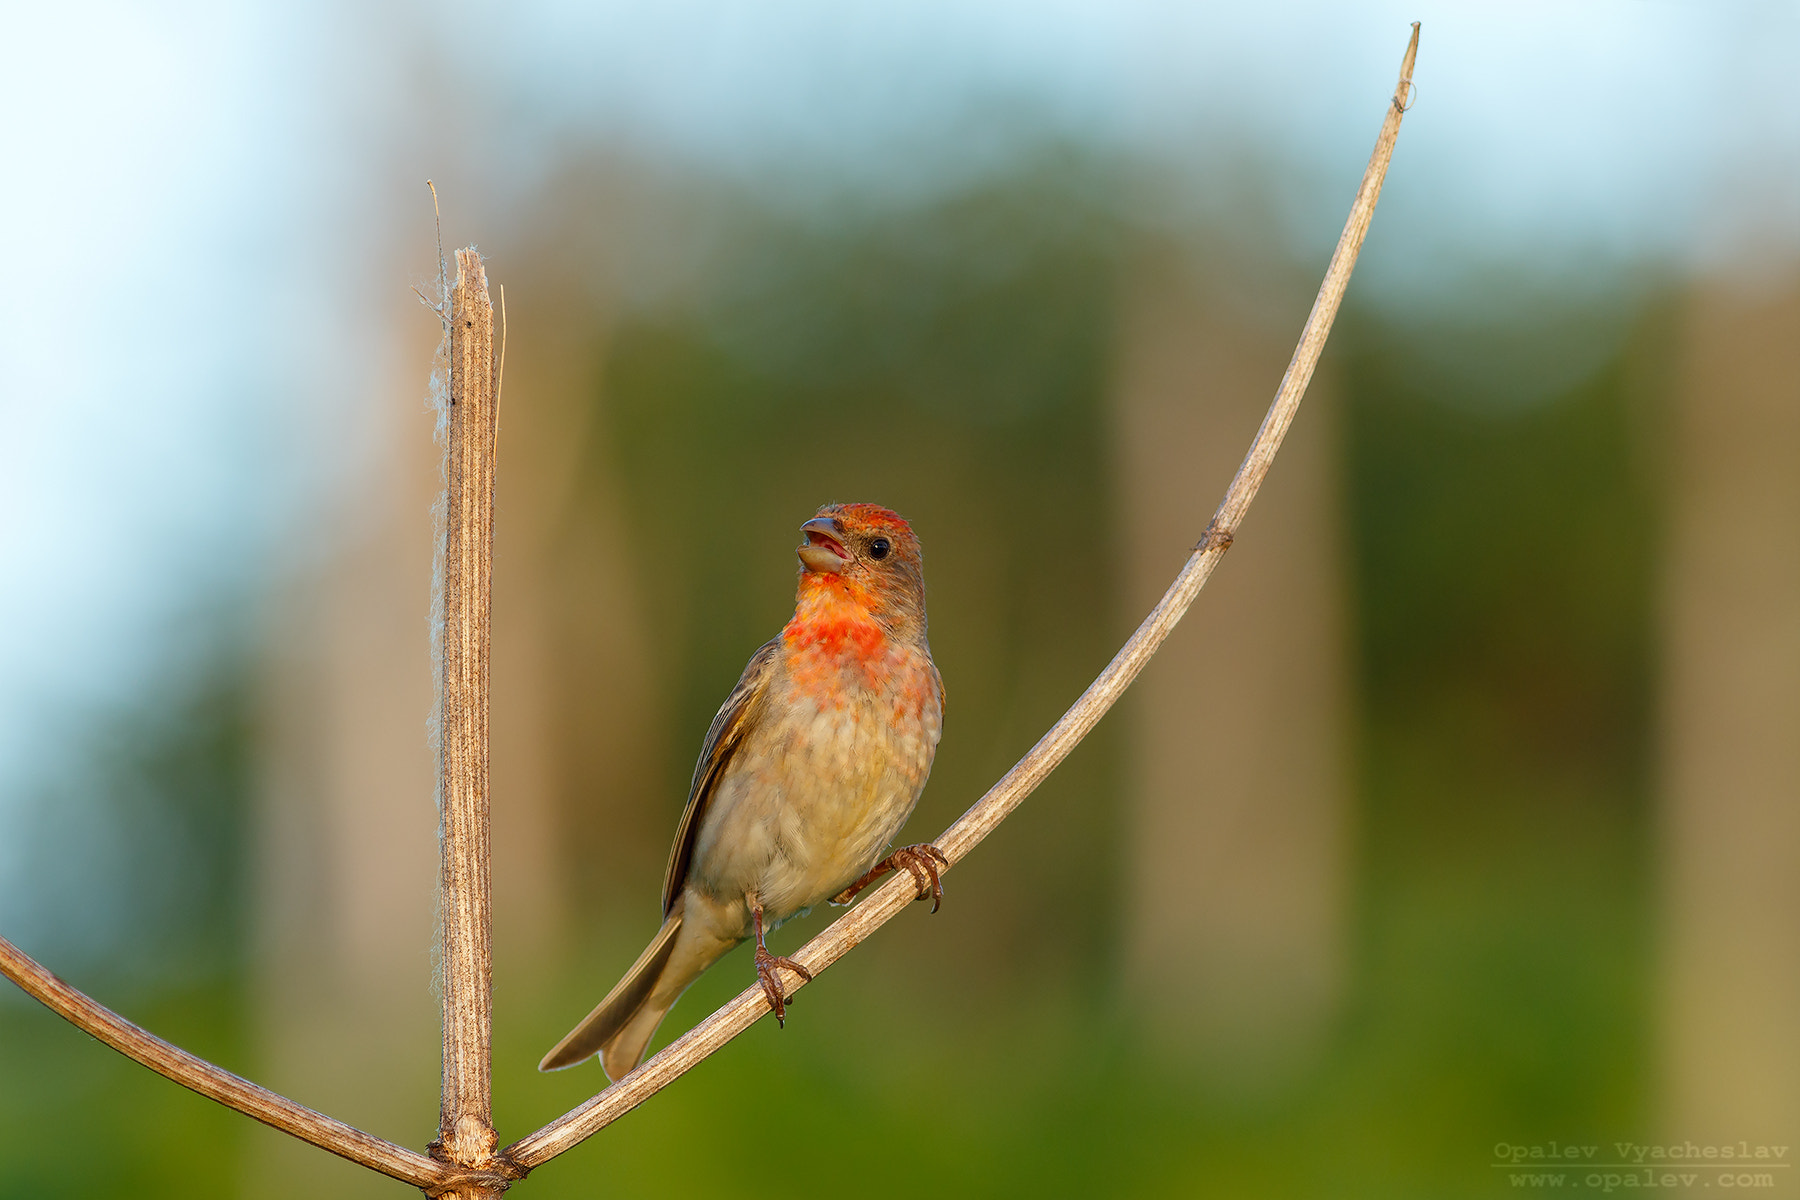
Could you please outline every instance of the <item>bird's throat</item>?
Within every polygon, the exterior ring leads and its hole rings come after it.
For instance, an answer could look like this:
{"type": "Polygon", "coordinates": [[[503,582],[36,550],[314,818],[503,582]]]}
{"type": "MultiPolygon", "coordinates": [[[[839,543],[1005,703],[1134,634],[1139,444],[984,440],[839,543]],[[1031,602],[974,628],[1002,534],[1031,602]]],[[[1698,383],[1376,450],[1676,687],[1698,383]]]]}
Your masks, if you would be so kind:
{"type": "Polygon", "coordinates": [[[888,632],[872,611],[872,598],[866,589],[837,575],[807,572],[802,577],[794,616],[783,630],[783,642],[790,655],[809,660],[820,666],[868,665],[885,658],[888,650],[888,632]]]}

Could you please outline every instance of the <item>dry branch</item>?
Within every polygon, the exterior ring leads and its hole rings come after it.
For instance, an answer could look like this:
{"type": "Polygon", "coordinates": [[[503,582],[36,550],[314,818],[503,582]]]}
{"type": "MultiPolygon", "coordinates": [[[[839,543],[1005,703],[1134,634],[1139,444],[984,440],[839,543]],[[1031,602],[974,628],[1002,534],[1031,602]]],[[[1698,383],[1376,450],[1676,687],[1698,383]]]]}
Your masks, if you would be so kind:
{"type": "Polygon", "coordinates": [[[281,1131],[391,1177],[428,1190],[438,1189],[469,1174],[325,1116],[208,1062],[157,1037],[101,1005],[54,975],[0,936],[0,970],[34,998],[83,1031],[170,1080],[281,1131]]]}
{"type": "MultiPolygon", "coordinates": [[[[1054,727],[997,783],[934,843],[953,864],[963,858],[1022,802],[1084,738],[1125,691],[1181,619],[1232,542],[1236,530],[1267,473],[1317,365],[1372,218],[1407,103],[1420,29],[1414,22],[1395,91],[1369,163],[1300,340],[1267,415],[1202,540],[1158,604],[1094,682],[1054,727]]],[[[507,1148],[504,1157],[528,1171],[575,1145],[641,1103],[727,1043],[769,1010],[761,988],[753,985],[630,1074],[573,1111],[507,1148]]],[[[792,956],[817,975],[915,900],[912,878],[898,874],[792,956]]],[[[806,982],[789,977],[791,989],[806,982]]]]}
{"type": "MultiPolygon", "coordinates": [[[[442,564],[443,610],[439,786],[441,874],[442,1089],[439,1134],[430,1147],[434,1156],[463,1166],[488,1165],[498,1143],[491,1112],[491,935],[488,729],[490,608],[496,433],[500,378],[494,344],[493,310],[480,257],[473,248],[457,251],[457,279],[449,299],[450,366],[444,550],[442,564]]],[[[463,1195],[493,1194],[473,1187],[463,1195]]]]}

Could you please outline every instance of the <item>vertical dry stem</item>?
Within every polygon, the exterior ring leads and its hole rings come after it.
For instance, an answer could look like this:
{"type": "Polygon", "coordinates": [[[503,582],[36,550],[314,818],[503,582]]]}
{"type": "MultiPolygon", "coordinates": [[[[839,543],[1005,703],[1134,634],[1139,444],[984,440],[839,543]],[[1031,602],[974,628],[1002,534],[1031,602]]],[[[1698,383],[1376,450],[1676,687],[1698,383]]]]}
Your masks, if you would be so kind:
{"type": "MultiPolygon", "coordinates": [[[[447,487],[443,573],[442,700],[440,766],[443,1067],[440,1127],[432,1154],[457,1165],[474,1166],[490,1160],[497,1144],[491,1113],[491,945],[488,720],[489,624],[496,424],[499,383],[494,344],[493,312],[480,256],[472,248],[457,251],[457,279],[450,298],[450,366],[447,487]]],[[[494,1194],[478,1188],[459,1193],[470,1196],[494,1194]]]]}

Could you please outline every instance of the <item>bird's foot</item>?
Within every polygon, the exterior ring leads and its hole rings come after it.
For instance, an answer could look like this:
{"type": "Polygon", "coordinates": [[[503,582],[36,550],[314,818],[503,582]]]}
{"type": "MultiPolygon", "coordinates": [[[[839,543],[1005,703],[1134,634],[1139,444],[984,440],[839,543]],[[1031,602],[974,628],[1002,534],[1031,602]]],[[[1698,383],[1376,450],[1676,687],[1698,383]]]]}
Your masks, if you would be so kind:
{"type": "Polygon", "coordinates": [[[946,869],[951,865],[945,855],[929,842],[897,849],[878,863],[866,874],[832,899],[832,904],[845,905],[882,875],[892,870],[905,869],[912,875],[917,891],[916,899],[923,900],[928,894],[933,900],[932,913],[938,911],[943,893],[939,868],[946,869]]]}
{"type": "Polygon", "coordinates": [[[810,983],[814,973],[792,958],[772,954],[759,942],[755,954],[755,963],[758,980],[779,1025],[784,1027],[786,1010],[789,999],[782,986],[777,973],[777,968],[786,968],[810,983]]]}

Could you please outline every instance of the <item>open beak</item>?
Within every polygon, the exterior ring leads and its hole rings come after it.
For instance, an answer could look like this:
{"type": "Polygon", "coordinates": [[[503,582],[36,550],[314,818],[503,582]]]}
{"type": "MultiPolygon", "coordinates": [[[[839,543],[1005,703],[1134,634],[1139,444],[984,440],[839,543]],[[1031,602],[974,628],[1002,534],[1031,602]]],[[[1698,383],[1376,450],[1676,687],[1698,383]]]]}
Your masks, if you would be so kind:
{"type": "Polygon", "coordinates": [[[807,570],[819,573],[837,573],[848,563],[851,557],[840,540],[840,530],[835,518],[820,516],[806,522],[800,527],[808,540],[796,552],[807,570]]]}

